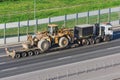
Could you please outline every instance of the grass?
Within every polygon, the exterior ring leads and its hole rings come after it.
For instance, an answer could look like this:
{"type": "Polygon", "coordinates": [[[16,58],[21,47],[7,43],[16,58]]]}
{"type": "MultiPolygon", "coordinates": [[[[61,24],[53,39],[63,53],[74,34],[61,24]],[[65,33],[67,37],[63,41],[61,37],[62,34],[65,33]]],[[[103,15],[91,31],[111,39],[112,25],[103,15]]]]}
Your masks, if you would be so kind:
{"type": "MultiPolygon", "coordinates": [[[[12,28],[6,29],[6,37],[17,36],[18,35],[18,31],[20,31],[20,36],[28,34],[33,34],[34,32],[35,26],[27,26],[23,27],[20,27],[20,29],[18,28],[12,28]]],[[[72,28],[77,24],[83,24],[88,23],[87,19],[88,21],[88,18],[86,17],[82,17],[78,19],[79,20],[75,19],[67,20],[65,23],[65,27],[68,28],[72,28]]],[[[92,24],[99,22],[98,21],[98,16],[97,15],[95,16],[90,16],[89,18],[89,23],[92,24]]],[[[119,18],[119,13],[118,12],[114,12],[112,13],[111,14],[111,21],[118,20],[119,18]]],[[[108,20],[108,14],[101,14],[100,17],[100,22],[107,22],[108,20]]],[[[47,24],[42,24],[37,26],[37,31],[43,31],[47,29],[47,24]]],[[[58,22],[54,22],[54,24],[58,24],[60,29],[62,26],[63,28],[64,21],[60,21],[58,22]]],[[[0,29],[0,38],[4,37],[4,30],[2,29],[0,29]]]]}
{"type": "MultiPolygon", "coordinates": [[[[36,0],[36,18],[44,18],[56,16],[68,14],[83,12],[90,10],[94,10],[106,8],[111,7],[119,6],[120,4],[120,0],[36,0]]],[[[21,20],[21,21],[30,19],[30,20],[34,19],[34,0],[18,0],[14,1],[12,0],[10,1],[11,0],[7,1],[0,2],[0,23],[11,22],[12,22],[16,21],[21,20]]]]}

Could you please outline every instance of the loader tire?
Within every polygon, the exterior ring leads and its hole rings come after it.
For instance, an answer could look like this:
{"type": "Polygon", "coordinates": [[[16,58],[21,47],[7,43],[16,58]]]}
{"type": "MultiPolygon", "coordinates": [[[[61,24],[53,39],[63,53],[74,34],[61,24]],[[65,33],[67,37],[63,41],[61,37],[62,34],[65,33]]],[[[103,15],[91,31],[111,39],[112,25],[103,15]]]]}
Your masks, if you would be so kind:
{"type": "Polygon", "coordinates": [[[92,38],[89,39],[90,45],[91,45],[95,44],[95,40],[92,38]]]}
{"type": "Polygon", "coordinates": [[[38,48],[43,52],[47,51],[50,47],[50,42],[44,39],[43,39],[39,41],[38,44],[38,48]]]}
{"type": "Polygon", "coordinates": [[[61,37],[59,40],[59,46],[62,48],[67,47],[69,43],[69,40],[65,37],[61,37]]]}

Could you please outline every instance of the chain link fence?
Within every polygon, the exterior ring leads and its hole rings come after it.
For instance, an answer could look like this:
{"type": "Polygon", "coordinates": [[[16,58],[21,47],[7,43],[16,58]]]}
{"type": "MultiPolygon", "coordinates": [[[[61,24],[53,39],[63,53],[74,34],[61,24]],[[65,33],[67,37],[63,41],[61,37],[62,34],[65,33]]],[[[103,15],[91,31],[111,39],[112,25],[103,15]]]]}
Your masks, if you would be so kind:
{"type": "Polygon", "coordinates": [[[62,27],[69,28],[73,28],[75,25],[80,24],[90,24],[106,22],[113,22],[113,20],[115,24],[120,24],[120,7],[115,7],[117,8],[111,8],[99,10],[94,11],[90,11],[86,12],[73,14],[69,15],[60,16],[56,17],[51,17],[42,19],[38,19],[36,18],[35,20],[31,20],[23,21],[18,20],[18,22],[16,22],[0,24],[0,42],[1,42],[0,44],[3,44],[10,43],[9,40],[6,39],[14,37],[15,38],[11,40],[14,42],[18,42],[26,40],[27,39],[22,38],[22,36],[26,36],[28,34],[34,34],[39,31],[42,31],[47,29],[47,25],[52,23],[53,24],[58,24],[60,29],[62,27]]]}

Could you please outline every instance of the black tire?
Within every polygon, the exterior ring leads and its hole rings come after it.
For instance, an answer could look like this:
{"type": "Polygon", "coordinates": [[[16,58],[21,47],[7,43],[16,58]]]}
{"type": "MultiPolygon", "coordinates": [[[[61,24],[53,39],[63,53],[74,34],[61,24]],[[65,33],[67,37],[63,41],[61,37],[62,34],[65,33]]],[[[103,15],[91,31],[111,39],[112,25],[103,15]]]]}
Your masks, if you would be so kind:
{"type": "Polygon", "coordinates": [[[50,42],[44,39],[43,39],[39,41],[38,44],[38,48],[43,52],[47,51],[50,47],[50,42]]]}
{"type": "Polygon", "coordinates": [[[21,56],[22,54],[22,57],[27,57],[27,53],[26,52],[22,52],[21,56]]]}
{"type": "Polygon", "coordinates": [[[82,46],[85,46],[90,44],[89,40],[87,39],[83,39],[82,42],[82,46]]]}
{"type": "Polygon", "coordinates": [[[95,40],[92,38],[89,39],[90,45],[91,45],[95,44],[95,40]]]}
{"type": "Polygon", "coordinates": [[[16,53],[15,55],[15,59],[16,57],[17,59],[21,57],[20,53],[16,53]]]}
{"type": "Polygon", "coordinates": [[[105,42],[110,41],[110,36],[108,35],[106,36],[104,36],[103,41],[105,42]]]}
{"type": "Polygon", "coordinates": [[[33,56],[34,55],[33,51],[28,51],[28,56],[33,56]]]}
{"type": "Polygon", "coordinates": [[[34,53],[35,55],[39,55],[40,54],[40,50],[35,50],[34,53]]]}
{"type": "Polygon", "coordinates": [[[65,37],[61,37],[59,40],[59,46],[62,48],[67,47],[69,43],[69,40],[65,37]]]}
{"type": "Polygon", "coordinates": [[[96,44],[101,42],[101,39],[100,38],[96,38],[95,42],[96,44]]]}

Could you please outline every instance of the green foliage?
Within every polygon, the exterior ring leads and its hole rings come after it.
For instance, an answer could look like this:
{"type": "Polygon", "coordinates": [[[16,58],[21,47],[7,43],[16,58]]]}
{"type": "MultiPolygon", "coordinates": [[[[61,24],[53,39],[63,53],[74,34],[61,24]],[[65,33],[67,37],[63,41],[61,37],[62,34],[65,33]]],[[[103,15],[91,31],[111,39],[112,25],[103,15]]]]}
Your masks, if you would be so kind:
{"type": "MultiPolygon", "coordinates": [[[[86,11],[90,10],[94,10],[106,8],[111,7],[119,6],[120,4],[120,0],[36,0],[36,10],[35,8],[36,14],[36,18],[44,18],[56,16],[68,14],[77,13],[86,11]],[[73,6],[75,7],[72,7],[73,6]]],[[[11,22],[17,21],[19,20],[23,21],[22,20],[34,19],[34,0],[0,0],[1,1],[0,4],[0,23],[11,22]]]]}

